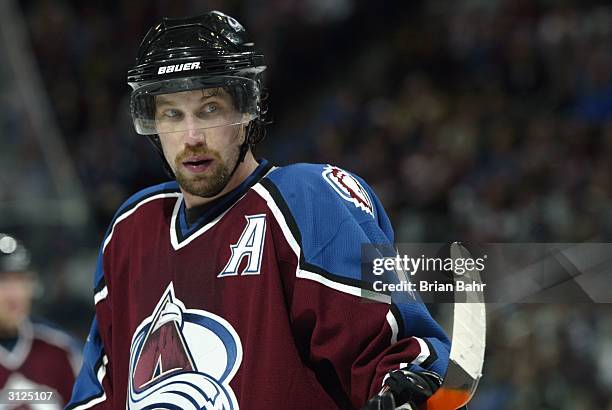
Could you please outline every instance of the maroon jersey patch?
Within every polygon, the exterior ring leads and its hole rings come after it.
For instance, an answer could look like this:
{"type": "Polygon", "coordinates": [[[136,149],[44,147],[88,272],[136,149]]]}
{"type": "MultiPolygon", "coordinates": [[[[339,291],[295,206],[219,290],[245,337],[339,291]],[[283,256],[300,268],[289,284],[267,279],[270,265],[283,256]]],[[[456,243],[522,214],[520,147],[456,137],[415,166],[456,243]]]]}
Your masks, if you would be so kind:
{"type": "MultiPolygon", "coordinates": [[[[42,324],[27,322],[21,326],[16,346],[10,351],[0,346],[0,385],[3,390],[10,390],[31,389],[43,392],[53,392],[51,399],[43,405],[50,410],[61,409],[69,400],[76,375],[76,370],[80,364],[80,356],[74,349],[74,343],[69,336],[58,330],[42,324]]],[[[27,404],[20,407],[5,407],[9,409],[17,408],[22,409],[31,409],[27,404]]]]}

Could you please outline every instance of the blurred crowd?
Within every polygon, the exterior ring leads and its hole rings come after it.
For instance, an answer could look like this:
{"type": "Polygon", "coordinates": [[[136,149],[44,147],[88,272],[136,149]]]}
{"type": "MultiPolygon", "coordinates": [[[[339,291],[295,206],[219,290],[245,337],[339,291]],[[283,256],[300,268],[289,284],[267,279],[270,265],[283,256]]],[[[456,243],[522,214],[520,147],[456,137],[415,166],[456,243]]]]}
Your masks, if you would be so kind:
{"type": "Polygon", "coordinates": [[[543,306],[539,305],[524,305],[518,309],[488,311],[494,320],[489,320],[488,355],[485,361],[484,378],[469,409],[528,409],[557,410],[612,409],[612,309],[605,307],[594,308],[588,305],[543,306]]]}
{"type": "MultiPolygon", "coordinates": [[[[147,142],[132,131],[128,109],[127,69],[134,61],[139,39],[160,16],[178,16],[218,9],[237,16],[266,54],[274,125],[257,153],[280,165],[298,161],[334,163],[357,173],[372,185],[392,218],[398,242],[478,241],[485,242],[612,242],[612,9],[606,1],[484,0],[401,2],[368,2],[357,0],[158,1],[92,2],[44,0],[22,0],[21,5],[49,100],[95,217],[96,230],[100,238],[118,205],[134,191],[165,179],[159,160],[147,142]]],[[[612,409],[612,309],[601,306],[528,305],[497,311],[492,320],[485,379],[472,409],[612,409]]]]}
{"type": "Polygon", "coordinates": [[[535,1],[453,2],[453,6],[435,3],[362,51],[351,64],[351,81],[343,75],[319,100],[313,122],[304,137],[315,145],[311,154],[319,161],[340,163],[364,176],[375,188],[395,220],[400,239],[407,240],[473,239],[485,242],[505,241],[564,242],[592,240],[604,241],[612,235],[611,171],[612,165],[612,10],[608,5],[579,8],[564,1],[547,8],[535,1]]]}

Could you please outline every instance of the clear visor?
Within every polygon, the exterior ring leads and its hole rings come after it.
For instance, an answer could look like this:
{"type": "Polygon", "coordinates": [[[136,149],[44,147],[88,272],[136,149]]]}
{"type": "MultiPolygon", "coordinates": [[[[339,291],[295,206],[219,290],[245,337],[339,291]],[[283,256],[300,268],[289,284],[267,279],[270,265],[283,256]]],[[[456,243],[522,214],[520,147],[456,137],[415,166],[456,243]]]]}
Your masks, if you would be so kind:
{"type": "Polygon", "coordinates": [[[143,135],[159,134],[246,124],[259,116],[259,107],[260,91],[256,81],[241,77],[224,76],[211,78],[193,77],[166,80],[148,84],[135,90],[131,96],[131,112],[136,132],[143,135]]]}

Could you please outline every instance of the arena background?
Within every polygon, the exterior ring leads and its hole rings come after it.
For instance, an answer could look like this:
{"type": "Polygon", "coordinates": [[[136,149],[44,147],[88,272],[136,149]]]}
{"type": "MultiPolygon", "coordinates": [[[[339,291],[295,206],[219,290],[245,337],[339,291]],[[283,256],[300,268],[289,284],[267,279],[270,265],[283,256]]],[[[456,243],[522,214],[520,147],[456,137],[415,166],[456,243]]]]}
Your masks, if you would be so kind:
{"type": "MultiPolygon", "coordinates": [[[[217,9],[237,17],[265,52],[269,68],[266,74],[275,122],[257,153],[280,165],[298,161],[332,163],[358,173],[372,185],[388,211],[400,242],[480,241],[485,242],[611,242],[612,229],[612,8],[607,1],[491,0],[375,2],[358,0],[155,1],[1,0],[0,13],[0,230],[19,234],[33,251],[43,285],[36,301],[36,313],[60,324],[84,339],[93,312],[91,284],[98,245],[115,210],[131,193],[165,179],[160,162],[149,143],[133,131],[129,118],[126,70],[134,61],[139,39],[162,16],[184,16],[217,9]]],[[[471,409],[612,409],[612,309],[609,305],[559,304],[511,305],[491,319],[484,378],[471,409]]]]}

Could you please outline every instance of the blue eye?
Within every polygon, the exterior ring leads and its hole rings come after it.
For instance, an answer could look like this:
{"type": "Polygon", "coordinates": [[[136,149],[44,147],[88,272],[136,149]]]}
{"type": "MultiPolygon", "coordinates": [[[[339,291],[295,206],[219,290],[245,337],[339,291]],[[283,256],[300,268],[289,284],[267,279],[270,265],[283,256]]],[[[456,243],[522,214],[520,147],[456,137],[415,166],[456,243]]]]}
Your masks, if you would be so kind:
{"type": "Polygon", "coordinates": [[[181,117],[181,113],[179,110],[173,109],[168,109],[163,111],[163,115],[168,118],[176,119],[181,117]]]}
{"type": "Polygon", "coordinates": [[[210,114],[215,112],[219,109],[218,108],[217,104],[213,103],[209,103],[204,106],[204,112],[208,114],[210,114]]]}

